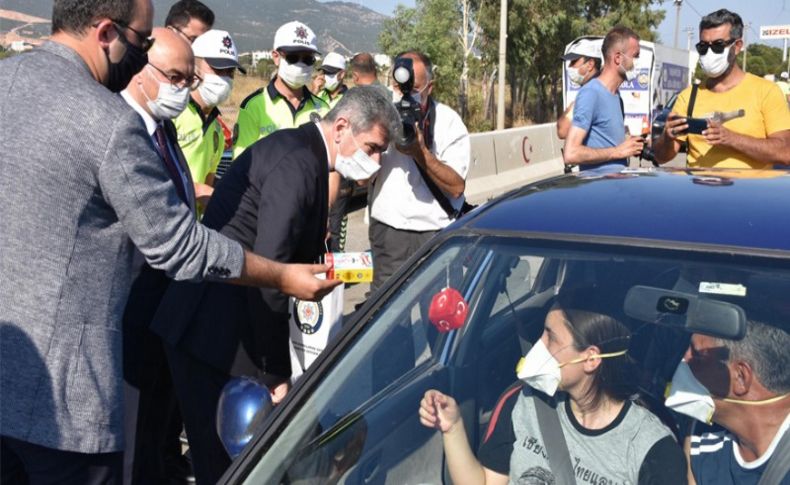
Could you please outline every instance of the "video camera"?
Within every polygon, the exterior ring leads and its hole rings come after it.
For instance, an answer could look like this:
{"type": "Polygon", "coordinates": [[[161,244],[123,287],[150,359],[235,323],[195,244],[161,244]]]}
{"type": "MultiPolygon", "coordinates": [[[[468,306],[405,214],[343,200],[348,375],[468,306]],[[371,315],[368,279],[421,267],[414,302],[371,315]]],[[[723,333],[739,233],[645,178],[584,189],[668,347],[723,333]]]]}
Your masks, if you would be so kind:
{"type": "Polygon", "coordinates": [[[403,147],[410,145],[416,141],[416,135],[415,124],[421,120],[421,110],[420,106],[411,95],[414,85],[414,77],[413,60],[409,58],[400,57],[395,59],[393,70],[393,77],[403,95],[401,99],[394,103],[402,121],[402,131],[395,145],[403,147]]]}

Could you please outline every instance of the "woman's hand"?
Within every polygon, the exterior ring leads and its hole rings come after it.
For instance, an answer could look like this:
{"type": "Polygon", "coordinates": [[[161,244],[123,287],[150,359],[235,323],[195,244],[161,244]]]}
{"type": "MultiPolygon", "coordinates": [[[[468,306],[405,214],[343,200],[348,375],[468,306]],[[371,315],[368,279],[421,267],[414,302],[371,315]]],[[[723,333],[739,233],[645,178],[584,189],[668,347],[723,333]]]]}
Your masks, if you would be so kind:
{"type": "Polygon", "coordinates": [[[437,429],[445,434],[455,429],[461,418],[458,405],[454,399],[436,390],[428,390],[421,401],[419,411],[420,421],[424,426],[437,429]]]}

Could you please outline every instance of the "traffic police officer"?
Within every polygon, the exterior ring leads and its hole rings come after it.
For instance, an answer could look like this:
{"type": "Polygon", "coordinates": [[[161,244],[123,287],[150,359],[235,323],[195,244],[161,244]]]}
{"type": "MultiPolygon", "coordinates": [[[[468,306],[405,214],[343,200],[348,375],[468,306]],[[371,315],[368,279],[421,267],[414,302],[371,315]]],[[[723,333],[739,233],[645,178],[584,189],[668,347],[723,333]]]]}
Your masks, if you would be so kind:
{"type": "Polygon", "coordinates": [[[330,109],[325,102],[310,92],[306,85],[310,82],[318,51],[314,32],[306,25],[296,20],[282,25],[275,34],[272,58],[278,69],[276,77],[264,88],[259,89],[242,101],[234,131],[234,146],[233,153],[234,159],[256,141],[280,129],[297,127],[316,118],[313,114],[324,115],[330,109]]]}
{"type": "Polygon", "coordinates": [[[217,106],[227,99],[231,93],[234,74],[236,69],[244,72],[238,61],[236,46],[228,32],[221,30],[211,30],[197,37],[192,46],[195,59],[196,73],[203,79],[198,88],[192,91],[190,101],[186,110],[174,120],[178,134],[178,142],[185,156],[194,182],[196,198],[203,208],[213,192],[214,177],[225,147],[225,139],[223,130],[218,119],[220,113],[217,106]]]}
{"type": "Polygon", "coordinates": [[[317,92],[317,96],[323,100],[332,108],[336,105],[348,89],[344,82],[346,70],[346,60],[340,53],[332,52],[325,57],[319,70],[323,73],[324,80],[323,89],[317,92]]]}

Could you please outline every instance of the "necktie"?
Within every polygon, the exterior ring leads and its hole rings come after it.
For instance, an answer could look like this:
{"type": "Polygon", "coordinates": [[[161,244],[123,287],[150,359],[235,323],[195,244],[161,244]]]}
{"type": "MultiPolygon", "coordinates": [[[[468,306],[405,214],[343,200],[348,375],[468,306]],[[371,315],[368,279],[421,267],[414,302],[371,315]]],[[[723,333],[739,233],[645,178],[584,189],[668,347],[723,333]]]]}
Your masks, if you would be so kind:
{"type": "Polygon", "coordinates": [[[181,173],[177,165],[178,162],[172,158],[167,141],[163,125],[159,123],[155,131],[155,135],[159,150],[165,165],[176,188],[179,196],[183,202],[190,206],[190,204],[187,198],[187,192],[183,184],[181,173]]]}

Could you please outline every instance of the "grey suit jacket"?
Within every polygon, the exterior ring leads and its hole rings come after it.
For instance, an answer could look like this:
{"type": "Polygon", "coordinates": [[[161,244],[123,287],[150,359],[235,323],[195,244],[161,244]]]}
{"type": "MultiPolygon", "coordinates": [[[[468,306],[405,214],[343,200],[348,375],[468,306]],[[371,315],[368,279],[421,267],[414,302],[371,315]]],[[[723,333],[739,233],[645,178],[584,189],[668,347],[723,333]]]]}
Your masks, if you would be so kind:
{"type": "Polygon", "coordinates": [[[243,262],[242,246],[196,223],[188,208],[180,200],[138,115],[120,98],[95,81],[82,60],[72,49],[51,42],[39,49],[0,62],[0,131],[2,138],[0,190],[0,434],[48,447],[86,453],[112,452],[122,449],[122,394],[121,317],[129,291],[132,248],[136,244],[150,265],[177,279],[230,278],[240,275],[243,262]]]}

